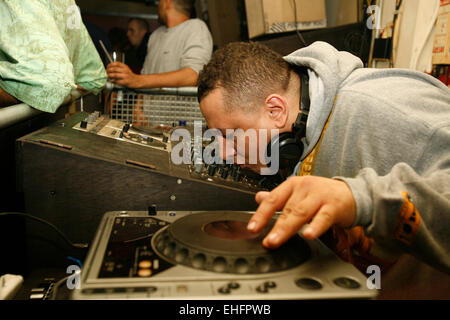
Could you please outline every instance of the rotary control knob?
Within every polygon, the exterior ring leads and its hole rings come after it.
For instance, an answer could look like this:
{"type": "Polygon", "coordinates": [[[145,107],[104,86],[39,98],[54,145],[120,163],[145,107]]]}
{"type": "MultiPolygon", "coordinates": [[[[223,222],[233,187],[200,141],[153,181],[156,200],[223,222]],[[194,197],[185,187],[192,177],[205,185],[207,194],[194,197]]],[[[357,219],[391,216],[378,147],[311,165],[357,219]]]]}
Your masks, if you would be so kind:
{"type": "Polygon", "coordinates": [[[197,163],[194,165],[194,169],[196,173],[200,174],[202,171],[204,166],[203,163],[197,163]]]}
{"type": "Polygon", "coordinates": [[[237,173],[233,178],[234,181],[236,182],[240,182],[242,179],[242,175],[239,173],[237,173]]]}
{"type": "Polygon", "coordinates": [[[220,174],[222,179],[227,179],[229,171],[228,168],[224,168],[220,174]]]}
{"type": "Polygon", "coordinates": [[[212,165],[211,164],[208,168],[208,175],[210,176],[214,176],[214,175],[216,171],[216,166],[212,165]]]}

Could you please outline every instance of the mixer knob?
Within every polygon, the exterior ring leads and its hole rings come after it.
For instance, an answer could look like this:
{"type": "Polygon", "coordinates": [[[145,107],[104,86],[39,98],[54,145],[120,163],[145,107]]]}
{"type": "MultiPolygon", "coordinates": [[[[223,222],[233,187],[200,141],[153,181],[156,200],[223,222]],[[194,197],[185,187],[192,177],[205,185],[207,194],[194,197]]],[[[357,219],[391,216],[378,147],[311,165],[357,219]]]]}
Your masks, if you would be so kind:
{"type": "Polygon", "coordinates": [[[224,294],[229,294],[231,293],[231,289],[227,286],[224,286],[218,289],[218,291],[219,293],[224,294]]]}
{"type": "Polygon", "coordinates": [[[240,284],[239,283],[235,281],[232,281],[228,283],[228,288],[232,289],[236,289],[240,288],[240,284]]]}
{"type": "Polygon", "coordinates": [[[80,128],[86,129],[87,127],[87,121],[81,121],[80,126],[80,128]]]}
{"type": "Polygon", "coordinates": [[[235,165],[233,165],[231,169],[231,175],[234,179],[239,172],[240,170],[240,167],[235,165]]]}
{"type": "Polygon", "coordinates": [[[223,171],[221,173],[221,177],[222,179],[226,179],[228,176],[229,170],[227,169],[223,169],[223,171]]]}
{"type": "Polygon", "coordinates": [[[238,182],[242,179],[242,175],[239,173],[238,173],[234,176],[233,180],[236,182],[238,182]]]}
{"type": "Polygon", "coordinates": [[[216,170],[216,166],[212,165],[211,164],[208,168],[208,175],[210,176],[214,176],[216,170]]]}
{"type": "Polygon", "coordinates": [[[261,286],[256,287],[256,291],[259,293],[268,293],[268,291],[269,291],[267,287],[263,285],[259,285],[261,286]]]}
{"type": "Polygon", "coordinates": [[[195,172],[199,174],[202,172],[204,164],[203,166],[203,163],[197,163],[199,164],[195,164],[194,167],[195,172]]]}
{"type": "Polygon", "coordinates": [[[276,284],[274,281],[265,281],[263,285],[267,288],[271,289],[276,288],[277,285],[276,284]]]}
{"type": "Polygon", "coordinates": [[[154,204],[148,207],[148,215],[153,216],[157,215],[157,208],[155,204],[154,204]]]}

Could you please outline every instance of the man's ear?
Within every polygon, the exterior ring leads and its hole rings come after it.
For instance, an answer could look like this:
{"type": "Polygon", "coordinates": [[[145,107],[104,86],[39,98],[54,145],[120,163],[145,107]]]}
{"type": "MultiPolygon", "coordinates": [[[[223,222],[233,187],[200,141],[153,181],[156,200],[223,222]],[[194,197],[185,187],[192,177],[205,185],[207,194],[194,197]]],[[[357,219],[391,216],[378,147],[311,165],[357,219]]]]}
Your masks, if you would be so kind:
{"type": "Polygon", "coordinates": [[[276,94],[271,94],[266,98],[265,103],[265,114],[275,125],[278,129],[284,128],[288,119],[288,111],[289,113],[287,101],[283,96],[276,94]]]}

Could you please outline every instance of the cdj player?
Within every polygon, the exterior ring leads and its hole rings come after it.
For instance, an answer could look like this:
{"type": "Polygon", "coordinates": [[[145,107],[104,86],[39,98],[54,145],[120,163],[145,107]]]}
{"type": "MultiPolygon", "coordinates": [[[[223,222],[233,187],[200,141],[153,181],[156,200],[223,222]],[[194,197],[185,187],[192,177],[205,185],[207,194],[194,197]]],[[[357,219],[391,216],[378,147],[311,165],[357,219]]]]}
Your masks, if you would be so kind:
{"type": "Polygon", "coordinates": [[[108,212],[103,217],[81,272],[81,288],[72,291],[72,299],[312,299],[345,298],[367,299],[374,298],[378,292],[367,288],[366,277],[351,265],[340,260],[318,240],[305,240],[298,234],[276,250],[268,250],[262,246],[261,241],[274,224],[274,219],[258,234],[247,233],[246,226],[252,213],[240,211],[158,211],[154,208],[148,212],[132,211],[108,212]]]}

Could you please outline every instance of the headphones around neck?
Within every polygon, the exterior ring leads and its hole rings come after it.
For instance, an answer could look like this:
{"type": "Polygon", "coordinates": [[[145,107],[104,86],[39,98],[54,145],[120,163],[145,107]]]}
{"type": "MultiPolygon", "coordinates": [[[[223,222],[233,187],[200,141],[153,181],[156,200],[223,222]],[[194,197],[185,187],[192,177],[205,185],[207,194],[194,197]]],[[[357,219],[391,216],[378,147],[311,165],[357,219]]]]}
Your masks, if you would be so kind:
{"type": "Polygon", "coordinates": [[[293,123],[291,132],[284,132],[273,138],[269,145],[268,145],[266,153],[270,156],[271,147],[278,142],[279,148],[279,170],[285,172],[286,177],[290,175],[299,161],[303,152],[304,147],[301,139],[305,137],[306,131],[306,124],[310,107],[309,86],[309,77],[306,68],[294,67],[294,71],[300,76],[301,83],[300,92],[300,111],[294,123],[293,123]]]}

